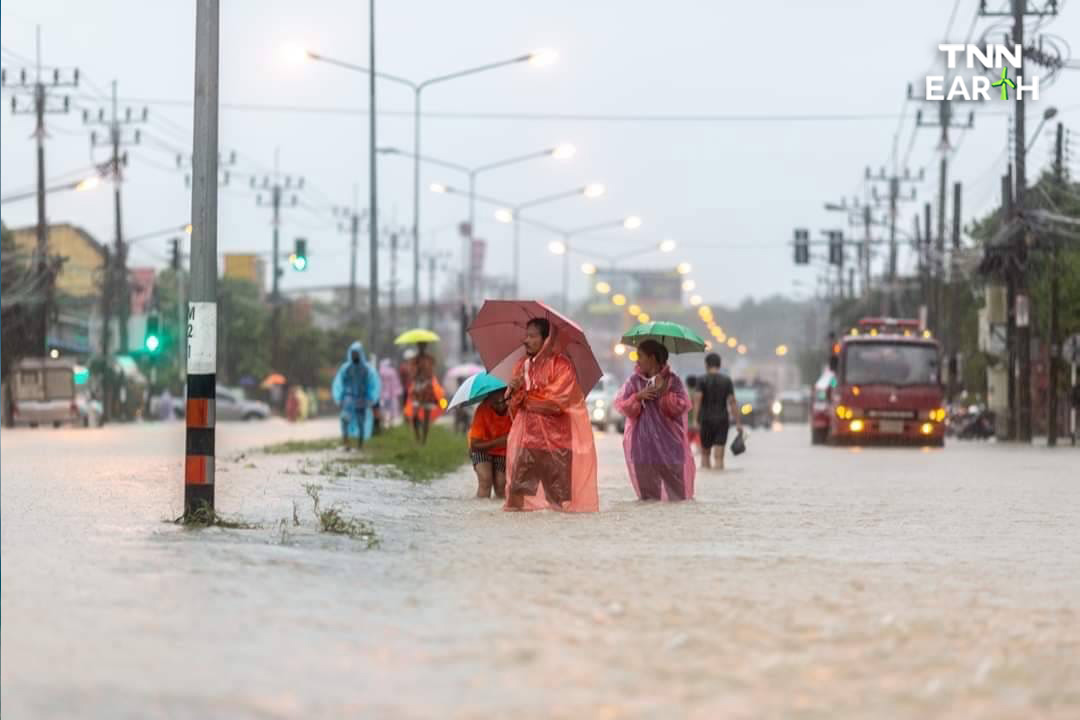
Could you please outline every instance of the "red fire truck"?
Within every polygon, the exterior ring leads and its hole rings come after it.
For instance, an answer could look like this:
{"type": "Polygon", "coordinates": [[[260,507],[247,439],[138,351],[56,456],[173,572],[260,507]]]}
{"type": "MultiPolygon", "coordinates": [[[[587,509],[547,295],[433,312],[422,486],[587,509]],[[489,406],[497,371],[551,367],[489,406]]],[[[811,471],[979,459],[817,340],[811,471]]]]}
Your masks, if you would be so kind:
{"type": "Polygon", "coordinates": [[[835,382],[828,392],[828,442],[836,444],[906,444],[943,446],[945,431],[944,387],[942,383],[940,346],[928,330],[920,330],[916,320],[871,317],[863,319],[833,347],[830,365],[835,373],[835,382]]]}

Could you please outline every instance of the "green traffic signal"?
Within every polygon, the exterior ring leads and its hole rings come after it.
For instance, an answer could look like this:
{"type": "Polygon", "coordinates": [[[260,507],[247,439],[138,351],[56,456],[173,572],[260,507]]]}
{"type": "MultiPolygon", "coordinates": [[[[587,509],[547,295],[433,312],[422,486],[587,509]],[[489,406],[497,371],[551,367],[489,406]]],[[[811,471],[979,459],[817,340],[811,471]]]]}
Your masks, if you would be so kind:
{"type": "Polygon", "coordinates": [[[293,253],[290,257],[290,262],[294,270],[298,271],[302,271],[306,270],[308,263],[306,252],[307,243],[306,238],[296,238],[295,243],[295,248],[293,253]]]}
{"type": "Polygon", "coordinates": [[[159,318],[155,315],[147,316],[144,344],[145,349],[150,353],[154,354],[161,348],[161,340],[159,330],[159,318]]]}

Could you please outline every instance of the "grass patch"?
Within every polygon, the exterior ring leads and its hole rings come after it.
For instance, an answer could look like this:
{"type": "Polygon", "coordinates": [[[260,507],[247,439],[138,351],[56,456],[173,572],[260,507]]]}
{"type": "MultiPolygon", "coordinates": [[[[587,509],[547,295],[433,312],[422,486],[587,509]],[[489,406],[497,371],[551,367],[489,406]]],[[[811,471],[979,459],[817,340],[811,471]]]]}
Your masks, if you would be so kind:
{"type": "Polygon", "coordinates": [[[437,477],[450,473],[464,464],[467,458],[467,442],[465,437],[441,426],[431,426],[427,444],[422,447],[416,443],[412,429],[406,426],[396,426],[366,441],[362,454],[354,458],[342,459],[337,462],[351,464],[394,465],[410,482],[427,483],[437,477]]]}
{"type": "Polygon", "coordinates": [[[336,504],[324,509],[320,508],[320,487],[313,484],[305,484],[304,489],[313,502],[313,513],[317,521],[319,532],[346,536],[352,539],[365,542],[368,549],[378,547],[380,541],[372,524],[367,521],[352,516],[348,516],[343,513],[340,506],[336,504]]]}
{"type": "Polygon", "coordinates": [[[295,454],[309,452],[316,452],[337,449],[341,444],[341,439],[335,437],[313,440],[291,440],[264,447],[262,451],[267,454],[295,454]]]}
{"type": "Polygon", "coordinates": [[[172,521],[172,523],[195,529],[211,527],[219,527],[227,529],[257,529],[261,527],[258,523],[250,523],[238,517],[224,515],[219,513],[204,500],[200,505],[191,512],[181,516],[172,521]]]}

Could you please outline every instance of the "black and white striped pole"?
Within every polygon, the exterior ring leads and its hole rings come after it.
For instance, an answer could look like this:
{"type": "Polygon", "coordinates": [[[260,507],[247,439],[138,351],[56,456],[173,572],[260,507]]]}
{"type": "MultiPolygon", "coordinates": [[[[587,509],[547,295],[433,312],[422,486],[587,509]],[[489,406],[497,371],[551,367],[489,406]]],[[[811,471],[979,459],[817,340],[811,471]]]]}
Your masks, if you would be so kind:
{"type": "Polygon", "coordinates": [[[192,223],[187,331],[187,380],[185,490],[185,517],[199,509],[212,510],[214,505],[215,416],[217,306],[217,242],[218,132],[219,0],[197,0],[194,99],[194,135],[192,167],[192,223]]]}

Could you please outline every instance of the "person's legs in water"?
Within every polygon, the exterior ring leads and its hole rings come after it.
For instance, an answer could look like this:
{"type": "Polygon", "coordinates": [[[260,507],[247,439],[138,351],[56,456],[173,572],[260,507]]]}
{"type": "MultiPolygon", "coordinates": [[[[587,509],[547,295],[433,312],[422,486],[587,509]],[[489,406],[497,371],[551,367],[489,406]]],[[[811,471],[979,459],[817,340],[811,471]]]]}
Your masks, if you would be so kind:
{"type": "Polygon", "coordinates": [[[635,464],[635,473],[641,500],[646,501],[657,501],[661,500],[661,478],[657,466],[650,464],[635,464]]]}
{"type": "Polygon", "coordinates": [[[412,422],[416,443],[421,443],[421,431],[422,423],[421,416],[422,410],[418,404],[414,403],[413,408],[413,415],[412,422]]]}
{"type": "Polygon", "coordinates": [[[474,465],[474,470],[477,476],[478,486],[476,497],[486,499],[490,497],[493,489],[494,475],[493,463],[490,461],[484,461],[474,465]]]}
{"type": "Polygon", "coordinates": [[[505,459],[497,457],[493,463],[494,476],[493,479],[493,486],[495,497],[501,499],[505,498],[506,484],[506,474],[505,459]]]}

